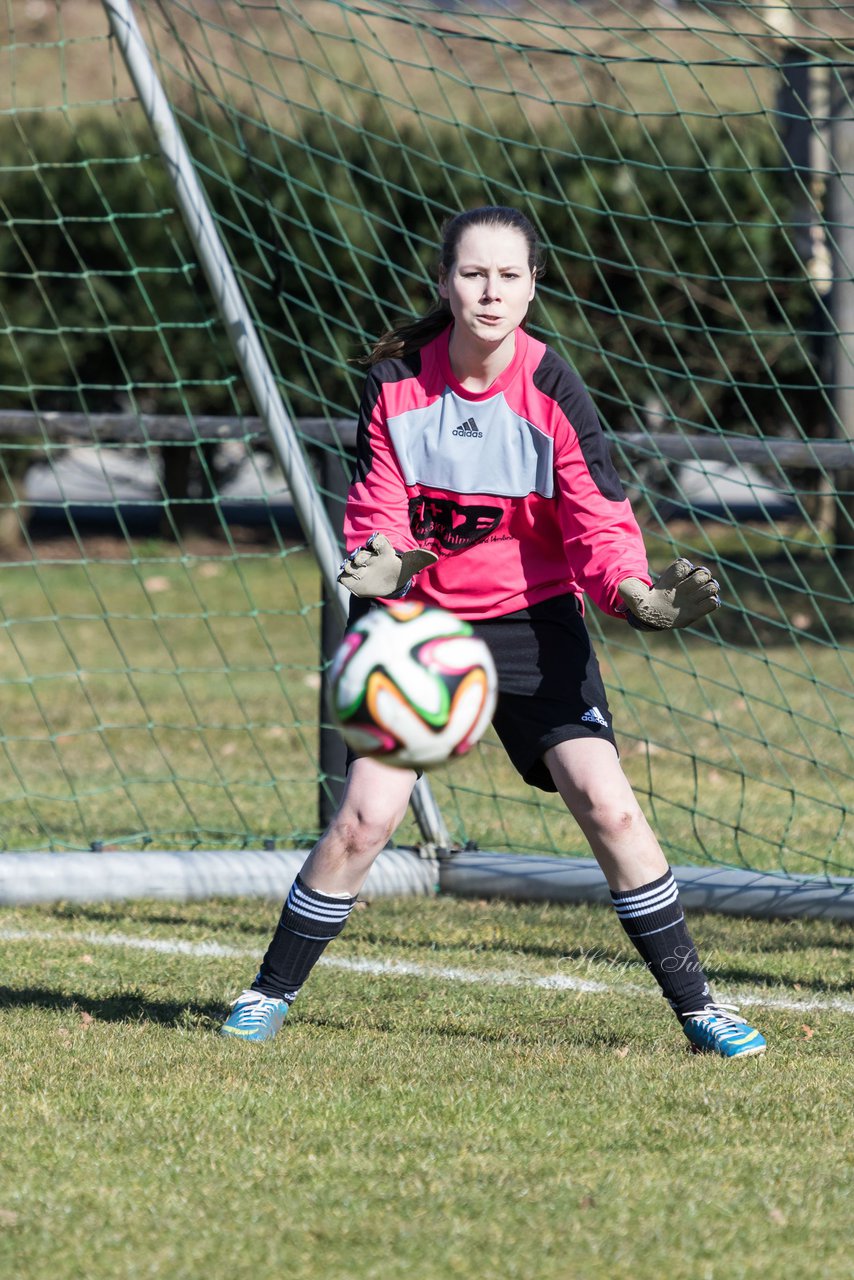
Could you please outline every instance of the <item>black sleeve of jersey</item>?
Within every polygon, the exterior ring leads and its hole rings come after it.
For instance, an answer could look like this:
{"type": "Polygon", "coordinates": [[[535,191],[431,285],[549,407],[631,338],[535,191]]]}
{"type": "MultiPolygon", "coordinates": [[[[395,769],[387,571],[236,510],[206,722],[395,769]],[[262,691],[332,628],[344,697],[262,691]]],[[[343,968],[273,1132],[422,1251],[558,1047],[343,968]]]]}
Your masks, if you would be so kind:
{"type": "Polygon", "coordinates": [[[556,402],[577,436],[586,466],[602,496],[611,501],[622,502],[626,497],[623,487],[612,461],[608,444],[594,405],[580,378],[552,349],[548,348],[533,376],[534,386],[556,402]]]}
{"type": "Polygon", "coordinates": [[[367,376],[361,398],[356,437],[356,457],[352,483],[365,480],[372,467],[373,453],[370,438],[370,424],[383,384],[407,379],[417,375],[421,368],[421,353],[417,351],[403,358],[385,359],[372,366],[367,376]]]}

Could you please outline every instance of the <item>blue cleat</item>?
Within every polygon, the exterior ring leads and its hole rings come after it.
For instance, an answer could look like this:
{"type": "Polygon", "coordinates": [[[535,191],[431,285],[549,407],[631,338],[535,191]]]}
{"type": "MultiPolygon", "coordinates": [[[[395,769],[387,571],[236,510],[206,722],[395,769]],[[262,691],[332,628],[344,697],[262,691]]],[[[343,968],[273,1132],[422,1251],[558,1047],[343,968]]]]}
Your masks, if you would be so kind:
{"type": "Polygon", "coordinates": [[[749,1026],[745,1020],[736,1014],[733,1006],[709,1004],[702,1010],[688,1014],[683,1029],[695,1052],[714,1053],[725,1058],[745,1057],[763,1054],[766,1049],[766,1041],[760,1032],[749,1026]]]}
{"type": "Polygon", "coordinates": [[[221,1028],[220,1034],[248,1041],[258,1042],[272,1039],[281,1028],[289,1007],[285,1000],[266,996],[254,990],[244,990],[233,1003],[232,1012],[221,1028]]]}

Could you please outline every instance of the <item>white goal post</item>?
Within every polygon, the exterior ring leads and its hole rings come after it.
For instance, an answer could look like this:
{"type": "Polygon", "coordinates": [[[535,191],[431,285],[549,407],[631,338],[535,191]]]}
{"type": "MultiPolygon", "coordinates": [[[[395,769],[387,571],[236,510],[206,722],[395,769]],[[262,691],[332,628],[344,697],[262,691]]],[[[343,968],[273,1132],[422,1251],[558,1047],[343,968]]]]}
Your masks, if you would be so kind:
{"type": "MultiPolygon", "coordinates": [[[[230,341],[258,413],[267,428],[288,485],[296,515],[316,557],[329,597],[343,619],[347,618],[350,594],[336,581],[342,553],[321,500],[244,297],[212,217],[206,197],[176,119],[150,57],[129,0],[102,0],[111,28],[161,152],[190,238],[197,252],[230,341]]],[[[427,780],[421,777],[413,792],[412,807],[424,840],[435,849],[448,849],[451,840],[427,780]]]]}

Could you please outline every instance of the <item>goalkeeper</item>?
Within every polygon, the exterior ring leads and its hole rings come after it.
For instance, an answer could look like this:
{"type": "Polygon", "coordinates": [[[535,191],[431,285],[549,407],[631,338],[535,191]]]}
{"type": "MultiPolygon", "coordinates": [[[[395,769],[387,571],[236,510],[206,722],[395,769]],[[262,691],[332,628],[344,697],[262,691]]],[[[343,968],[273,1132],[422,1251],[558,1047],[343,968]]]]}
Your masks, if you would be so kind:
{"type": "MultiPolygon", "coordinates": [[[[579,378],[555,352],[526,332],[524,323],[544,266],[533,224],[514,208],[486,207],[459,214],[445,227],[438,272],[438,299],[430,312],[381,336],[373,348],[360,410],[356,465],[345,514],[346,557],[339,580],[354,594],[352,619],[382,601],[403,595],[467,618],[492,650],[500,683],[494,727],[517,771],[534,787],[560,794],[604,871],[618,919],[662,991],[694,1050],[735,1058],[764,1052],[765,1039],[732,1010],[716,1003],[688,930],[672,872],[620,765],[605,689],[583,617],[585,598],[632,627],[657,632],[694,625],[719,606],[719,587],[709,571],[679,558],[655,579],[650,575],[642,537],[611,460],[595,410],[579,378]]],[[[222,1033],[247,1040],[267,1040],[276,1032],[324,948],[343,928],[373,862],[406,813],[416,774],[361,757],[351,761],[341,806],[295,879],[259,973],[235,1002],[222,1033]]]]}

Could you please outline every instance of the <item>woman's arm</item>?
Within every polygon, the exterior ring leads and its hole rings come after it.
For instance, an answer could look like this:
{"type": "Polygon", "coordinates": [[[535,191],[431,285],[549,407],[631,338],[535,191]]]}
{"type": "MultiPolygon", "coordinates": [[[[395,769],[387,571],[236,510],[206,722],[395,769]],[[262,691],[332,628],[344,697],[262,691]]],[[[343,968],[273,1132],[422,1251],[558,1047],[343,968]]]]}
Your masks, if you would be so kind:
{"type": "Polygon", "coordinates": [[[383,402],[381,377],[372,369],[367,378],[361,402],[357,436],[357,454],[356,465],[345,508],[344,533],[348,556],[342,565],[339,581],[356,596],[387,598],[404,593],[414,574],[437,560],[436,555],[419,547],[411,531],[409,513],[409,497],[388,430],[383,402]]]}

